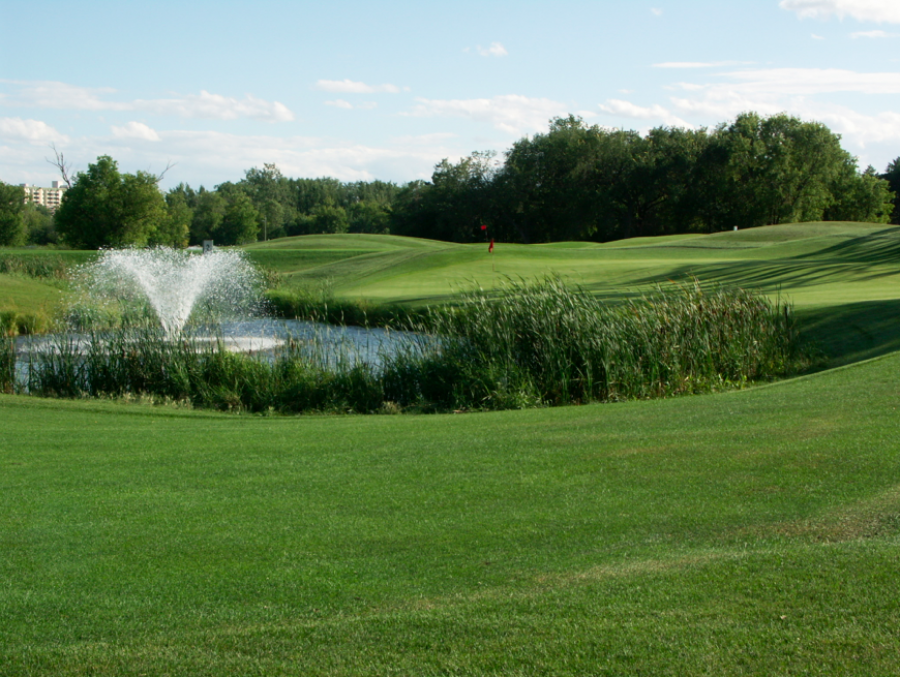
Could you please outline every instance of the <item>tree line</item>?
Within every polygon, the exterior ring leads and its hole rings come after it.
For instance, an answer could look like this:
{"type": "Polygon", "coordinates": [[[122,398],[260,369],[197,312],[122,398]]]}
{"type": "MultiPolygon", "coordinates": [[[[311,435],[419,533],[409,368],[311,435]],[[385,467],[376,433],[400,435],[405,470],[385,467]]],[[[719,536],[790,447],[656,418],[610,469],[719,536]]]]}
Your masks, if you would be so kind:
{"type": "Polygon", "coordinates": [[[589,126],[575,116],[553,119],[548,132],[518,140],[499,161],[493,153],[475,153],[454,164],[445,160],[436,167],[431,182],[408,183],[398,195],[392,232],[463,242],[481,238],[480,225],[488,225],[493,236],[507,241],[540,242],[575,240],[609,241],[623,238],[692,232],[711,232],[781,223],[824,220],[888,222],[894,214],[894,190],[900,190],[900,157],[880,177],[871,166],[860,173],[855,158],[840,147],[840,138],[821,123],[807,122],[783,114],[765,118],[750,112],[711,130],[658,127],[641,136],[638,132],[589,126]]]}
{"type": "Polygon", "coordinates": [[[782,114],[766,117],[749,112],[711,129],[655,128],[644,134],[589,125],[575,115],[551,120],[548,131],[518,140],[504,153],[476,152],[454,163],[445,159],[436,166],[430,181],[416,180],[401,186],[381,181],[344,183],[332,178],[287,178],[272,164],[248,170],[240,181],[223,183],[210,190],[181,184],[164,193],[158,189],[159,177],[145,172],[121,173],[115,160],[105,155],[70,180],[60,153],[57,163],[69,187],[54,218],[34,205],[23,205],[21,188],[0,183],[0,245],[59,241],[77,248],[126,245],[188,245],[208,239],[226,245],[312,233],[388,233],[458,242],[476,242],[487,233],[498,240],[524,243],[575,240],[609,241],[623,238],[692,232],[708,232],[790,222],[839,220],[900,223],[900,208],[895,207],[894,194],[900,191],[900,156],[880,176],[871,166],[860,172],[856,159],[840,147],[840,137],[823,125],[782,114]]]}

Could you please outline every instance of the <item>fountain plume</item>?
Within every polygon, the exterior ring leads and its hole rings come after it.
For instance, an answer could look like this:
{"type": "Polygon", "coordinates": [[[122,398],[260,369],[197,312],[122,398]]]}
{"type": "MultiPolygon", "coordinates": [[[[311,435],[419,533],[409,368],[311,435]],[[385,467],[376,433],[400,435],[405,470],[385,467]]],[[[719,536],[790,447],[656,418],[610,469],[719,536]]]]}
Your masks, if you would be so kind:
{"type": "Polygon", "coordinates": [[[245,259],[243,252],[218,250],[199,255],[182,250],[160,247],[148,249],[113,249],[101,251],[99,259],[84,268],[82,278],[92,301],[114,300],[124,304],[136,301],[146,303],[153,311],[165,335],[171,337],[181,334],[195,310],[200,307],[222,316],[247,314],[258,300],[261,277],[254,267],[245,259]]]}

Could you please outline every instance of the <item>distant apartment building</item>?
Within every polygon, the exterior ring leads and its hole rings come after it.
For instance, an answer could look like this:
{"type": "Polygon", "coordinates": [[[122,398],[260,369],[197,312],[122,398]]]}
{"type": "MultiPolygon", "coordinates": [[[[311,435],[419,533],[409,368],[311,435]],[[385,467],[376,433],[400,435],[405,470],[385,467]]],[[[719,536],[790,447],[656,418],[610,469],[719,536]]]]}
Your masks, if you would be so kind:
{"type": "Polygon", "coordinates": [[[63,195],[67,187],[62,181],[53,181],[50,188],[33,186],[26,184],[20,184],[25,192],[25,199],[34,203],[42,205],[48,208],[51,212],[55,212],[59,206],[63,195]]]}

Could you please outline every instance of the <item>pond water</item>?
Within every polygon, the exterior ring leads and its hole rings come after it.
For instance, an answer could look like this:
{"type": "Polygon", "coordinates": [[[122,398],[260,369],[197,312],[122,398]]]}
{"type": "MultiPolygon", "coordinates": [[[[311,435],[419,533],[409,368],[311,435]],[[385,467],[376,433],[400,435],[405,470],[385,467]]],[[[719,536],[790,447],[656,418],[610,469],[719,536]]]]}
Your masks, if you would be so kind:
{"type": "MultiPolygon", "coordinates": [[[[227,350],[255,355],[260,359],[273,360],[291,343],[302,355],[330,366],[340,363],[364,362],[376,368],[383,364],[384,359],[412,346],[421,340],[421,336],[410,332],[377,328],[367,328],[351,326],[338,326],[306,321],[265,318],[221,323],[215,332],[189,331],[190,338],[200,346],[205,342],[214,342],[221,338],[227,350]]],[[[87,352],[90,344],[89,336],[82,334],[26,336],[16,338],[17,368],[17,380],[23,385],[27,379],[29,362],[43,354],[59,353],[61,345],[76,352],[87,352]]]]}

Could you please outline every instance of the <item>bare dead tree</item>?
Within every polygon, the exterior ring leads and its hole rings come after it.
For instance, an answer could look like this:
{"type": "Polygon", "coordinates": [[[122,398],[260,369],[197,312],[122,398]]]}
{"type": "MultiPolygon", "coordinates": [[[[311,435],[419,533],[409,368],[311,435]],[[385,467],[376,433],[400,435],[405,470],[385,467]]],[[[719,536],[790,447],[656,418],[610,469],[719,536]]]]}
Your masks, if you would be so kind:
{"type": "Polygon", "coordinates": [[[156,176],[156,183],[160,182],[168,171],[178,163],[167,162],[167,166],[161,173],[156,176]]]}
{"type": "Polygon", "coordinates": [[[46,159],[49,163],[57,167],[63,180],[66,184],[68,188],[72,188],[72,177],[70,176],[71,168],[65,161],[64,154],[55,147],[55,143],[50,146],[54,153],[55,157],[54,159],[46,159]]]}

